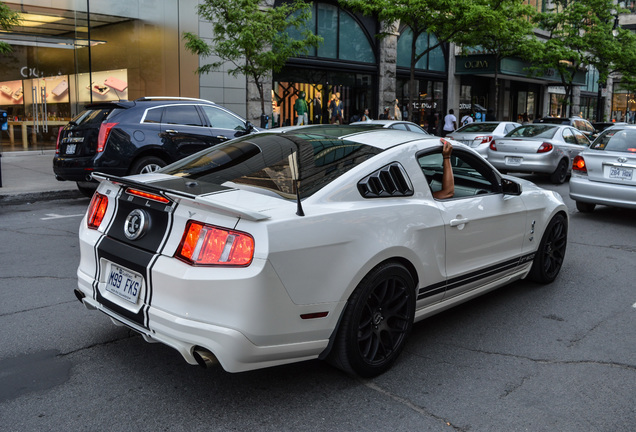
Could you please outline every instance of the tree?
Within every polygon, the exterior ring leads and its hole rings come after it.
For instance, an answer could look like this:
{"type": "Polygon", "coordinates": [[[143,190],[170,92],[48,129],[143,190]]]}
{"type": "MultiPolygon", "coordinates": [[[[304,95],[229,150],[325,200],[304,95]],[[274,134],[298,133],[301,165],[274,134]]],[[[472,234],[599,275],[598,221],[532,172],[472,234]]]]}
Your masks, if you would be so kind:
{"type": "Polygon", "coordinates": [[[581,72],[590,64],[597,65],[601,74],[599,81],[606,82],[611,69],[610,63],[620,57],[618,53],[622,49],[613,38],[612,27],[614,23],[612,12],[616,7],[614,0],[553,0],[553,7],[546,12],[537,15],[536,20],[538,27],[546,32],[547,38],[541,49],[536,51],[533,61],[534,69],[546,71],[551,68],[557,72],[565,89],[565,95],[561,109],[561,116],[568,116],[567,108],[571,99],[573,83],[576,74],[581,72]]]}
{"type": "MultiPolygon", "coordinates": [[[[20,15],[16,12],[12,10],[4,3],[0,1],[0,27],[5,31],[9,31],[12,27],[20,24],[20,15]]],[[[0,54],[5,54],[13,51],[10,45],[4,42],[0,42],[0,54]]]]}
{"type": "Polygon", "coordinates": [[[536,9],[520,0],[485,0],[481,3],[476,3],[475,12],[479,14],[480,25],[457,35],[455,42],[466,47],[472,47],[481,53],[491,55],[494,60],[495,101],[494,106],[496,117],[499,118],[499,82],[498,78],[501,60],[508,57],[528,58],[537,48],[539,43],[534,36],[534,26],[530,19],[536,14],[536,9]],[[475,48],[474,41],[478,41],[479,45],[475,48]]]}
{"type": "Polygon", "coordinates": [[[198,13],[200,17],[211,22],[213,26],[212,42],[210,46],[197,35],[185,31],[186,48],[195,54],[206,57],[216,55],[220,60],[199,67],[196,72],[205,73],[219,69],[225,62],[229,62],[235,66],[227,72],[233,76],[243,74],[252,78],[258,90],[261,104],[261,112],[265,114],[265,100],[263,88],[264,80],[282,69],[289,57],[307,53],[310,47],[315,46],[322,42],[322,38],[313,34],[305,25],[311,15],[311,5],[303,0],[297,0],[274,7],[266,4],[261,0],[206,0],[198,5],[198,13]],[[299,29],[303,39],[292,38],[286,29],[299,29]]]}
{"type": "Polygon", "coordinates": [[[468,40],[472,30],[480,27],[482,23],[482,16],[492,7],[487,0],[340,0],[341,5],[367,15],[375,15],[384,25],[386,30],[377,36],[384,37],[397,32],[402,26],[408,28],[412,32],[409,90],[409,99],[411,103],[408,114],[411,114],[412,104],[416,97],[415,68],[418,61],[430,52],[447,43],[468,40]],[[420,44],[417,38],[428,33],[434,35],[436,42],[429,44],[420,44]]]}

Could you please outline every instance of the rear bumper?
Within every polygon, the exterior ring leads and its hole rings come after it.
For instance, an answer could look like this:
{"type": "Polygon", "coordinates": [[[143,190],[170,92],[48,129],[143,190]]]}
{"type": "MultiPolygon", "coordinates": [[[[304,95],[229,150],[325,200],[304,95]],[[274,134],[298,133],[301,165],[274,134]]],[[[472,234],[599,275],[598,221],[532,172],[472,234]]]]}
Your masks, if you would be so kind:
{"type": "Polygon", "coordinates": [[[95,156],[85,157],[75,157],[71,158],[62,156],[55,156],[53,160],[53,171],[58,180],[77,181],[91,181],[90,175],[94,172],[101,172],[112,175],[123,176],[127,175],[127,168],[96,166],[95,160],[95,156]]]}
{"type": "Polygon", "coordinates": [[[488,160],[493,166],[499,170],[514,172],[532,172],[546,174],[552,174],[556,169],[560,160],[559,158],[555,158],[550,155],[546,157],[532,153],[526,154],[512,154],[489,151],[488,153],[488,160]],[[508,156],[513,157],[522,157],[523,159],[520,165],[510,165],[506,163],[506,159],[508,156]]]}
{"type": "Polygon", "coordinates": [[[636,187],[627,185],[590,181],[588,177],[573,174],[570,180],[570,190],[569,195],[571,199],[586,203],[604,205],[623,208],[636,209],[636,187]]]}

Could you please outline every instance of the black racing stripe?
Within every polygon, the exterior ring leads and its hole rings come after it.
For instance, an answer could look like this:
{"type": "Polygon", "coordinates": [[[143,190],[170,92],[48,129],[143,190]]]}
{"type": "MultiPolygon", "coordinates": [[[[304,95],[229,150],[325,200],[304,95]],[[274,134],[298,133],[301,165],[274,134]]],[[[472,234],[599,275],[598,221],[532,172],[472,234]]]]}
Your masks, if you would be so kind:
{"type": "Polygon", "coordinates": [[[436,283],[420,289],[418,293],[417,300],[418,300],[438,294],[445,292],[445,281],[436,283]]]}
{"type": "Polygon", "coordinates": [[[450,279],[446,282],[442,282],[434,284],[421,288],[419,291],[417,299],[418,300],[438,294],[447,290],[455,289],[467,284],[507,271],[530,261],[534,258],[535,252],[533,252],[523,256],[506,261],[468,274],[450,279]]]}
{"type": "MultiPolygon", "coordinates": [[[[147,279],[147,269],[154,255],[144,251],[117,241],[108,237],[104,237],[97,247],[98,262],[102,258],[141,274],[147,279]]],[[[100,292],[96,289],[96,300],[114,312],[142,326],[147,328],[147,323],[145,319],[145,307],[142,307],[139,312],[135,313],[123,308],[103,297],[100,292]]],[[[150,282],[146,280],[147,295],[151,289],[150,282]]],[[[100,268],[100,275],[102,270],[100,268]]]]}

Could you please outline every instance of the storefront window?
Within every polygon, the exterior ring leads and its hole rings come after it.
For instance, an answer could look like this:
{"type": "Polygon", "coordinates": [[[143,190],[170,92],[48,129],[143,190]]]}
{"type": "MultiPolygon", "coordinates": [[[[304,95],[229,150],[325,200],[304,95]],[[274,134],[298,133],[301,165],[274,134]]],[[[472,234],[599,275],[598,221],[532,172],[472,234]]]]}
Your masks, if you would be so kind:
{"type": "Polygon", "coordinates": [[[58,130],[83,109],[86,103],[126,99],[130,100],[145,96],[199,96],[199,79],[192,79],[198,58],[181,49],[180,32],[185,29],[178,16],[196,28],[198,21],[195,11],[176,2],[150,0],[141,4],[118,0],[103,2],[90,0],[76,3],[81,10],[48,8],[7,2],[8,6],[21,14],[22,24],[4,33],[2,38],[14,49],[0,60],[0,109],[7,110],[10,120],[6,138],[2,140],[3,150],[10,151],[54,148],[58,130]],[[90,5],[90,15],[86,11],[86,5],[90,5]],[[189,75],[183,80],[186,70],[189,75]]]}
{"type": "MultiPolygon", "coordinates": [[[[415,66],[418,69],[442,72],[446,72],[446,60],[441,46],[438,46],[418,60],[415,66]]],[[[411,47],[413,36],[412,31],[407,27],[399,37],[397,49],[397,66],[410,68],[411,60],[411,47]]],[[[416,51],[420,53],[437,44],[438,41],[434,34],[424,33],[419,36],[416,42],[416,51]]]]}
{"type": "Polygon", "coordinates": [[[614,92],[612,96],[612,104],[611,121],[635,123],[636,117],[636,95],[621,87],[619,83],[614,86],[614,92]]]}

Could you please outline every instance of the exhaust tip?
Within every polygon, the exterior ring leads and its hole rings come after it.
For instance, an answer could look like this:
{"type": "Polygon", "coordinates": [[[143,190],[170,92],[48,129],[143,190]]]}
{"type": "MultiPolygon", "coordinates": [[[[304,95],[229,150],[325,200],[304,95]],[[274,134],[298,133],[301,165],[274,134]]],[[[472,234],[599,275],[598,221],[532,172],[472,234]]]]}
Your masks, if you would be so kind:
{"type": "Polygon", "coordinates": [[[200,348],[196,348],[193,353],[193,356],[199,365],[204,368],[210,368],[219,364],[218,360],[214,354],[207,350],[200,348]]]}
{"type": "Polygon", "coordinates": [[[83,300],[85,296],[85,294],[80,291],[81,290],[75,289],[74,292],[75,295],[78,300],[83,303],[83,300]]]}

